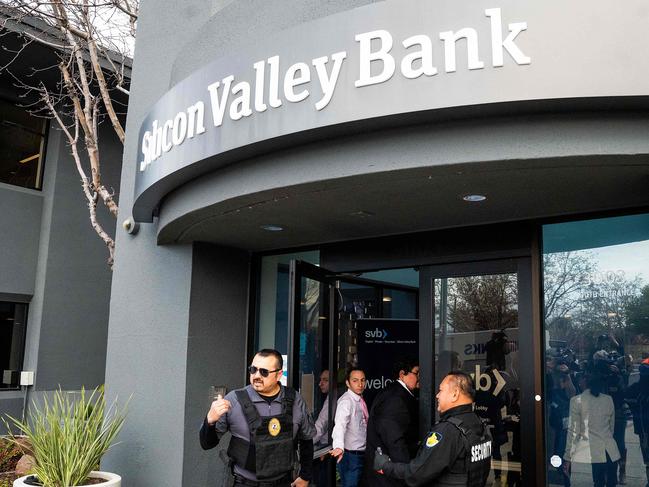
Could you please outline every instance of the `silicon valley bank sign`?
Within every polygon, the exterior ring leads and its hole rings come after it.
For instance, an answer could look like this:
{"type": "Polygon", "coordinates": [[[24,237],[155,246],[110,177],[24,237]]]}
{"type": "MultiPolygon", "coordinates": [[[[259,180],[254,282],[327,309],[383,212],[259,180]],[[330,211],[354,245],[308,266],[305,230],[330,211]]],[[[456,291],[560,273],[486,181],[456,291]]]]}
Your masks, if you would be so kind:
{"type": "MultiPolygon", "coordinates": [[[[203,94],[208,100],[199,99],[167,120],[154,120],[142,136],[140,144],[141,158],[138,170],[144,171],[164,154],[179,146],[186,140],[209,133],[208,129],[221,127],[226,117],[235,121],[281,107],[284,102],[299,103],[312,99],[310,85],[316,83],[318,95],[313,102],[314,109],[318,111],[325,109],[334,96],[341,72],[348,56],[346,51],[340,51],[327,56],[317,57],[305,62],[293,63],[280,73],[281,58],[276,55],[252,64],[254,80],[239,80],[231,74],[206,86],[203,94]],[[211,119],[206,121],[206,104],[211,108],[211,119]]],[[[353,84],[356,89],[386,82],[397,73],[407,79],[416,79],[422,76],[433,77],[440,73],[434,61],[433,44],[436,40],[425,34],[412,35],[400,42],[408,54],[397,60],[392,52],[395,40],[388,30],[377,30],[358,34],[354,38],[357,44],[359,65],[356,70],[360,74],[353,84]]],[[[501,8],[491,8],[483,11],[490,21],[491,66],[503,67],[505,53],[509,54],[517,65],[531,64],[531,58],[523,53],[515,41],[518,35],[528,27],[526,22],[508,23],[508,35],[504,39],[501,8]]],[[[457,50],[460,40],[466,46],[468,70],[485,69],[485,63],[479,57],[479,36],[475,28],[465,27],[455,31],[441,31],[438,36],[443,45],[443,71],[450,74],[457,71],[457,50]]]]}
{"type": "Polygon", "coordinates": [[[386,0],[300,24],[264,39],[247,36],[255,42],[191,71],[197,61],[175,58],[173,72],[191,73],[184,79],[171,79],[172,88],[155,103],[140,125],[137,152],[131,159],[137,164],[133,216],[136,221],[151,221],[160,201],[175,188],[227,165],[277,150],[375,129],[428,121],[463,107],[498,106],[515,113],[518,102],[586,98],[648,95],[649,56],[632,56],[629,47],[649,44],[649,13],[644,0],[629,0],[624,9],[611,9],[607,0],[547,0],[541,3],[516,0],[435,0],[386,0]]]}

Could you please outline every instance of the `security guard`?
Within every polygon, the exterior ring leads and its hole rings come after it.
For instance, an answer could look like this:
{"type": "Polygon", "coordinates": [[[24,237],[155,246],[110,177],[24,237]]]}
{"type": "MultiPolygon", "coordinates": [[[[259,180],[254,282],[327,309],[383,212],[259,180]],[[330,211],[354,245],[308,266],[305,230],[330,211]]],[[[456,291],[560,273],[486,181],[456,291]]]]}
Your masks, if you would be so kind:
{"type": "Polygon", "coordinates": [[[234,479],[234,486],[265,487],[307,487],[311,476],[315,428],[301,396],[292,389],[281,385],[279,381],[282,374],[283,362],[280,352],[270,349],[263,349],[257,353],[248,369],[250,376],[250,386],[228,393],[225,398],[219,398],[213,402],[200,431],[200,442],[203,449],[209,449],[217,446],[222,436],[228,431],[232,434],[227,454],[234,479]],[[297,443],[300,454],[300,473],[294,480],[295,448],[297,443]]]}
{"type": "Polygon", "coordinates": [[[437,397],[440,420],[426,437],[416,457],[409,463],[394,463],[385,455],[377,451],[374,462],[374,468],[379,472],[394,478],[404,480],[408,486],[433,485],[437,487],[457,486],[484,487],[490,471],[492,442],[487,428],[473,411],[473,403],[475,391],[471,377],[463,372],[451,371],[444,379],[440,385],[437,397]]]}

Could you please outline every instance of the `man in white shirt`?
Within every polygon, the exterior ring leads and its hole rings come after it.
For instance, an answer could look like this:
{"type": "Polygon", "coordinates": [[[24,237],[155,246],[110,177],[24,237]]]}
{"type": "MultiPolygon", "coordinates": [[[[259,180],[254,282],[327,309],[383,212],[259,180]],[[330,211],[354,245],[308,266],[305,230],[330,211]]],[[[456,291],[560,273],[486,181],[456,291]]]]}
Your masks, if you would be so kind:
{"type": "Polygon", "coordinates": [[[367,382],[363,370],[356,368],[352,368],[347,372],[346,383],[348,390],[338,399],[332,438],[333,448],[330,454],[337,459],[339,471],[343,487],[357,487],[360,482],[363,470],[366,444],[367,424],[369,414],[367,406],[362,396],[367,382]]]}

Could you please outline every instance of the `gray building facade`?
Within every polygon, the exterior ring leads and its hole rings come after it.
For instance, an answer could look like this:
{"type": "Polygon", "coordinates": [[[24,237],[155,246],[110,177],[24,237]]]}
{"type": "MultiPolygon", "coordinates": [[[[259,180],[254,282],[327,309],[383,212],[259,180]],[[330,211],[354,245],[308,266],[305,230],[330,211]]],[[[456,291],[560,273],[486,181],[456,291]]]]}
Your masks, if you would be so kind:
{"type": "MultiPolygon", "coordinates": [[[[52,47],[33,42],[10,64],[25,39],[19,36],[25,31],[43,33],[43,23],[26,17],[23,22],[5,22],[13,13],[3,8],[2,64],[4,68],[0,74],[0,96],[2,127],[0,194],[1,221],[4,229],[0,238],[0,306],[2,310],[2,347],[3,380],[0,389],[0,413],[20,418],[25,406],[54,390],[77,391],[83,388],[90,389],[104,384],[110,287],[112,274],[107,264],[107,249],[91,227],[85,198],[67,139],[54,122],[33,115],[33,100],[25,96],[25,89],[16,82],[36,69],[57,64],[58,58],[52,47]],[[33,385],[20,387],[20,371],[34,372],[33,385]]],[[[110,127],[101,126],[104,179],[119,186],[122,150],[121,144],[110,127]]],[[[99,220],[110,233],[115,232],[115,221],[99,212],[99,220]]],[[[56,80],[49,70],[40,79],[47,87],[56,87],[56,80]]]]}
{"type": "MultiPolygon", "coordinates": [[[[570,381],[572,397],[585,392],[598,373],[592,351],[604,351],[628,387],[637,382],[644,354],[649,352],[641,317],[632,314],[642,303],[647,267],[649,150],[646,76],[649,61],[637,52],[646,44],[649,10],[638,0],[612,12],[606,2],[516,2],[214,1],[143,1],[139,20],[121,182],[121,218],[138,222],[135,232],[118,231],[106,352],[106,385],[110,397],[131,398],[129,418],[119,444],[105,457],[103,468],[122,474],[125,485],[199,486],[216,483],[222,468],[215,452],[201,452],[196,434],[210,403],[210,386],[241,387],[248,380],[244,370],[256,348],[275,347],[287,356],[287,382],[299,388],[315,414],[322,399],[314,386],[321,371],[365,365],[369,378],[385,382],[370,360],[378,332],[413,322],[421,369],[420,418],[423,432],[435,418],[433,394],[444,369],[460,367],[474,374],[479,390],[501,401],[498,417],[487,418],[500,438],[492,476],[522,485],[563,485],[562,463],[573,459],[572,481],[590,481],[591,468],[574,460],[566,427],[572,416],[552,409],[570,381]]],[[[617,474],[637,486],[647,482],[637,434],[628,416],[616,425],[617,474]]],[[[396,343],[381,341],[387,363],[396,357],[396,343]]],[[[332,381],[330,395],[344,391],[341,381],[332,381]]]]}

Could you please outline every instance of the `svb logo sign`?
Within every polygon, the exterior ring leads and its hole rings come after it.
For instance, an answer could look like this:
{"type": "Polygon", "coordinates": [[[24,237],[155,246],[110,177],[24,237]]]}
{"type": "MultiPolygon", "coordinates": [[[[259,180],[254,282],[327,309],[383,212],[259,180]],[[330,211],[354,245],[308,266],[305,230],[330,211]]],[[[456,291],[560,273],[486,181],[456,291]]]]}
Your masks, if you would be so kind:
{"type": "Polygon", "coordinates": [[[480,365],[476,364],[476,369],[474,374],[471,374],[474,379],[476,390],[485,391],[491,391],[493,385],[493,395],[496,396],[500,393],[506,384],[505,380],[497,369],[492,369],[487,373],[482,373],[481,370],[480,365]],[[495,378],[495,386],[493,383],[495,378]]]}
{"type": "Polygon", "coordinates": [[[374,330],[369,330],[365,331],[365,337],[368,338],[373,338],[386,339],[388,335],[388,333],[385,329],[381,330],[377,328],[374,330]]]}

